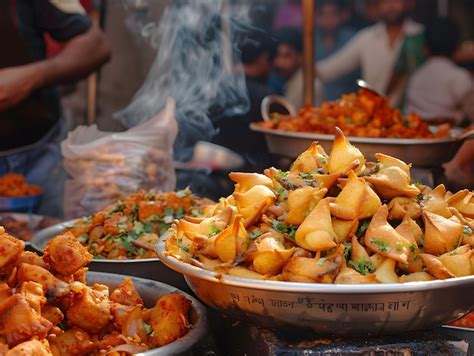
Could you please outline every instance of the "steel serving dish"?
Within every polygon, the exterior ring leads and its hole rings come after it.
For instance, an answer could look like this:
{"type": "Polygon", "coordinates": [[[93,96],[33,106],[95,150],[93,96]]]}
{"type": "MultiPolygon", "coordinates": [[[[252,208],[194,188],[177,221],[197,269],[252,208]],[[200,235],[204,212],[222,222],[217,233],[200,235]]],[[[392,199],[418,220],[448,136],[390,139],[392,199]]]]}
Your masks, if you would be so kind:
{"type": "MultiPolygon", "coordinates": [[[[182,275],[168,268],[157,258],[150,258],[148,259],[109,260],[105,259],[94,259],[88,264],[89,270],[94,271],[121,274],[150,279],[156,280],[186,291],[190,291],[182,275]]],[[[44,229],[36,233],[31,240],[31,247],[38,252],[42,254],[49,240],[61,233],[67,228],[71,226],[78,220],[74,219],[57,224],[44,229]]]]}
{"type": "MultiPolygon", "coordinates": [[[[357,147],[364,155],[368,160],[375,161],[375,153],[383,153],[411,163],[416,167],[437,167],[453,158],[463,143],[467,140],[474,139],[474,130],[461,134],[462,130],[458,128],[453,128],[452,133],[455,137],[444,138],[440,139],[412,139],[380,138],[348,137],[351,143],[357,147]]],[[[276,154],[290,158],[295,158],[302,152],[307,149],[313,141],[318,141],[325,150],[329,153],[334,139],[334,135],[321,134],[302,132],[294,132],[282,130],[272,129],[262,127],[255,123],[250,124],[251,130],[264,134],[270,153],[276,154]]]]}
{"type": "MultiPolygon", "coordinates": [[[[179,293],[183,295],[192,302],[192,307],[190,316],[190,320],[193,326],[191,330],[183,337],[167,345],[138,354],[137,355],[149,356],[164,355],[175,355],[188,354],[192,349],[208,332],[208,328],[205,307],[199,301],[187,294],[169,285],[155,281],[132,277],[133,282],[144,302],[146,307],[150,307],[154,306],[158,298],[163,295],[171,293],[179,293]]],[[[87,279],[88,284],[98,283],[106,285],[112,289],[116,288],[123,280],[127,276],[114,274],[95,272],[87,272],[87,279]]]]}
{"type": "Polygon", "coordinates": [[[454,279],[400,284],[353,285],[317,284],[256,280],[215,273],[180,261],[166,253],[164,239],[160,239],[157,245],[157,253],[163,263],[172,269],[183,274],[190,288],[204,303],[233,317],[254,322],[265,327],[289,327],[308,328],[322,334],[353,335],[368,335],[387,334],[435,327],[456,319],[474,310],[474,276],[463,277],[454,279]]]}

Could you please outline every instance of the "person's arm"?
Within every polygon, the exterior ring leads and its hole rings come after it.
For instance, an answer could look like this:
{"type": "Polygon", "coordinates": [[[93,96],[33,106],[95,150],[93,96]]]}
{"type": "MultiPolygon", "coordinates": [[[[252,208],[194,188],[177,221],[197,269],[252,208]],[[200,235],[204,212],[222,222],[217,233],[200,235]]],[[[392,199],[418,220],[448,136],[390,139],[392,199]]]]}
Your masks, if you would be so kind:
{"type": "Polygon", "coordinates": [[[365,38],[366,37],[365,32],[358,34],[337,52],[328,58],[316,63],[316,71],[318,78],[323,81],[331,81],[360,67],[361,61],[361,51],[363,50],[365,38]]]}
{"type": "Polygon", "coordinates": [[[32,92],[37,89],[49,85],[63,83],[83,78],[96,69],[108,60],[110,55],[110,47],[105,36],[97,26],[91,26],[87,31],[65,42],[61,51],[59,54],[51,58],[21,66],[11,67],[0,70],[0,110],[13,106],[25,98],[32,92]]]}

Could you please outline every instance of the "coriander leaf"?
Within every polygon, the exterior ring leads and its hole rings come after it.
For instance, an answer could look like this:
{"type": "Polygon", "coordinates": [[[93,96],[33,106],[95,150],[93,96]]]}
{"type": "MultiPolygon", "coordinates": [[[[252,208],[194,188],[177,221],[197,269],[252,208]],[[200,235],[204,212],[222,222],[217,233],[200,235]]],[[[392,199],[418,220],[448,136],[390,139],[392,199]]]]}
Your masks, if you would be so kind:
{"type": "Polygon", "coordinates": [[[424,200],[425,200],[425,198],[424,194],[421,193],[416,196],[416,200],[420,202],[424,200]]]}
{"type": "Polygon", "coordinates": [[[210,225],[209,230],[210,231],[209,236],[210,237],[214,236],[220,233],[222,231],[214,224],[216,223],[214,223],[210,225]]]}
{"type": "Polygon", "coordinates": [[[417,249],[417,245],[414,243],[410,243],[409,246],[410,251],[414,253],[415,253],[417,249]]]}
{"type": "Polygon", "coordinates": [[[381,252],[389,252],[391,249],[388,243],[387,242],[380,239],[373,239],[372,238],[371,243],[377,245],[378,250],[381,252]]]}
{"type": "Polygon", "coordinates": [[[183,241],[182,239],[178,239],[178,247],[183,251],[186,253],[189,253],[189,247],[184,245],[183,241]]]}
{"type": "Polygon", "coordinates": [[[97,260],[106,259],[104,256],[100,255],[95,255],[94,254],[93,259],[97,260]]]}
{"type": "Polygon", "coordinates": [[[78,237],[77,240],[81,243],[83,244],[87,242],[89,237],[90,236],[86,233],[87,234],[84,234],[78,237]]]}
{"type": "Polygon", "coordinates": [[[349,255],[351,251],[352,246],[351,242],[345,242],[343,243],[344,247],[344,256],[347,260],[349,257],[349,255]]]}
{"type": "Polygon", "coordinates": [[[248,235],[248,236],[251,240],[255,240],[256,239],[263,234],[262,233],[258,228],[256,228],[252,230],[248,235]]]}
{"type": "Polygon", "coordinates": [[[371,220],[364,220],[360,225],[358,228],[357,233],[356,231],[356,236],[359,238],[363,236],[368,228],[370,224],[371,220]]]}
{"type": "Polygon", "coordinates": [[[398,241],[396,244],[396,249],[398,252],[402,252],[403,250],[403,245],[402,243],[398,241]]]}
{"type": "Polygon", "coordinates": [[[274,220],[272,222],[272,228],[277,231],[285,235],[294,241],[296,232],[298,226],[292,225],[288,225],[282,221],[274,220]]]}
{"type": "Polygon", "coordinates": [[[366,275],[374,271],[375,269],[374,265],[369,261],[368,262],[365,258],[361,258],[358,262],[350,261],[349,260],[349,265],[353,267],[355,270],[363,275],[366,275]]]}
{"type": "Polygon", "coordinates": [[[185,216],[185,212],[184,208],[181,207],[179,208],[175,211],[174,216],[177,219],[181,219],[185,216]]]}
{"type": "Polygon", "coordinates": [[[146,333],[146,334],[150,335],[153,331],[152,326],[147,323],[144,322],[144,329],[146,333]]]}

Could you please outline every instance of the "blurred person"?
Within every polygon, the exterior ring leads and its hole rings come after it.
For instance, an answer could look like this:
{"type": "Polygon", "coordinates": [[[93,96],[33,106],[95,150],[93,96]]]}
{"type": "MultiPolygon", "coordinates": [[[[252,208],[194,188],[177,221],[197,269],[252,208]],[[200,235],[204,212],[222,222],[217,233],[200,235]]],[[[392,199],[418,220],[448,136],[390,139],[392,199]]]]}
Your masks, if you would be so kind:
{"type": "Polygon", "coordinates": [[[404,84],[400,77],[412,70],[421,62],[418,53],[422,51],[423,43],[418,40],[423,36],[423,26],[415,22],[407,17],[405,0],[378,0],[378,8],[379,22],[361,31],[340,50],[325,60],[317,62],[316,73],[323,82],[331,81],[358,68],[362,70],[362,78],[367,82],[377,91],[390,97],[394,106],[399,105],[403,96],[404,84]]]}
{"type": "Polygon", "coordinates": [[[473,81],[469,72],[454,63],[453,57],[458,47],[460,39],[459,29],[454,22],[446,18],[434,20],[428,27],[425,35],[426,41],[427,60],[413,75],[410,80],[407,91],[407,100],[406,111],[418,113],[424,119],[435,123],[448,121],[453,124],[460,124],[466,117],[474,122],[474,113],[471,106],[473,99],[473,81]]]}
{"type": "MultiPolygon", "coordinates": [[[[316,20],[317,27],[315,36],[316,40],[315,47],[315,58],[317,62],[330,56],[335,53],[345,45],[356,33],[356,31],[344,25],[346,8],[345,10],[342,0],[319,0],[317,3],[316,20]]],[[[360,76],[360,70],[355,70],[332,81],[325,82],[323,86],[324,94],[324,100],[332,101],[338,99],[344,94],[356,91],[357,89],[356,81],[360,76]]]]}
{"type": "MultiPolygon", "coordinates": [[[[0,2],[0,39],[4,50],[0,58],[0,175],[10,172],[22,173],[29,182],[42,186],[45,190],[44,202],[56,195],[59,184],[51,177],[60,167],[61,156],[58,143],[62,128],[62,114],[59,98],[59,94],[54,85],[82,78],[96,69],[108,59],[110,51],[106,38],[98,28],[94,26],[77,0],[14,0],[0,2]],[[46,34],[61,43],[62,49],[56,56],[47,59],[45,40],[46,34]]],[[[59,215],[58,206],[45,213],[59,215]]]]}
{"type": "MultiPolygon", "coordinates": [[[[302,33],[298,28],[282,28],[274,32],[274,36],[277,42],[277,50],[274,62],[274,74],[272,78],[278,77],[281,80],[282,94],[292,102],[296,108],[302,107],[304,103],[303,82],[303,72],[302,68],[303,52],[302,33]]],[[[314,100],[317,105],[321,100],[321,86],[317,84],[319,81],[315,82],[315,96],[314,100]]],[[[273,79],[272,83],[279,82],[273,79]]]]}
{"type": "MultiPolygon", "coordinates": [[[[466,119],[472,124],[474,120],[474,84],[470,73],[454,63],[453,58],[460,42],[460,34],[457,25],[450,19],[444,18],[433,21],[426,30],[426,50],[428,57],[427,61],[416,71],[410,80],[407,93],[407,112],[414,112],[419,114],[422,118],[435,124],[447,122],[451,124],[458,125],[466,119]]],[[[448,179],[457,188],[472,188],[474,184],[474,142],[470,141],[464,144],[454,159],[445,166],[448,179]]]]}
{"type": "Polygon", "coordinates": [[[276,51],[276,43],[270,36],[260,31],[255,30],[239,43],[239,49],[241,53],[242,68],[246,83],[247,93],[249,101],[249,111],[245,114],[232,117],[224,117],[214,121],[214,124],[218,131],[212,142],[228,148],[240,154],[244,158],[249,169],[261,170],[270,166],[270,159],[264,137],[260,134],[250,130],[249,125],[250,123],[262,120],[261,110],[260,106],[263,98],[271,94],[275,94],[275,90],[271,88],[268,84],[269,77],[272,70],[276,51]]]}

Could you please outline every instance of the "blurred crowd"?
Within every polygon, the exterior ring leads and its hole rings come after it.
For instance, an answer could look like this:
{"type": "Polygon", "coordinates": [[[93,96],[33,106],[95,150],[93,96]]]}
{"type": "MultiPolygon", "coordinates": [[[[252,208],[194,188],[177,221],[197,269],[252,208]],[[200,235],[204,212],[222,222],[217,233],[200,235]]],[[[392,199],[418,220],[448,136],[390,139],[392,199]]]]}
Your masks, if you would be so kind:
{"type": "MultiPolygon", "coordinates": [[[[405,0],[350,1],[336,0],[317,0],[315,16],[315,105],[340,98],[344,94],[357,91],[356,78],[362,78],[378,92],[389,97],[393,106],[399,108],[406,113],[414,112],[433,124],[447,123],[466,127],[474,123],[474,80],[472,42],[468,41],[470,34],[462,32],[456,19],[438,13],[422,23],[414,20],[416,2],[405,0]],[[357,14],[354,10],[354,3],[365,4],[364,11],[357,14]]],[[[284,0],[270,13],[263,17],[264,9],[260,7],[260,16],[265,18],[266,30],[257,29],[241,42],[240,48],[251,108],[242,125],[242,133],[251,138],[252,134],[247,128],[249,122],[261,120],[260,103],[265,95],[276,94],[285,96],[298,108],[303,105],[302,38],[302,0],[284,0]]],[[[463,148],[448,171],[460,184],[471,185],[473,178],[473,144],[467,144],[463,148]]],[[[222,130],[216,141],[231,148],[237,147],[226,144],[231,136],[231,130],[222,130]]],[[[247,156],[252,157],[260,148],[256,145],[247,156]]],[[[466,3],[467,8],[474,11],[474,3],[466,3]]]]}

